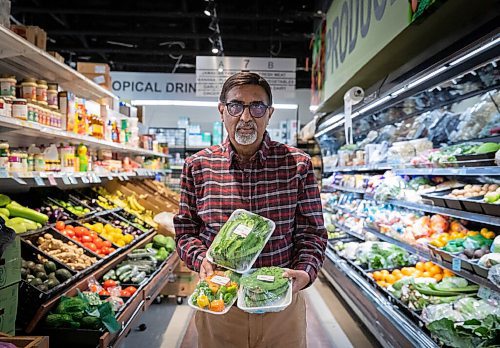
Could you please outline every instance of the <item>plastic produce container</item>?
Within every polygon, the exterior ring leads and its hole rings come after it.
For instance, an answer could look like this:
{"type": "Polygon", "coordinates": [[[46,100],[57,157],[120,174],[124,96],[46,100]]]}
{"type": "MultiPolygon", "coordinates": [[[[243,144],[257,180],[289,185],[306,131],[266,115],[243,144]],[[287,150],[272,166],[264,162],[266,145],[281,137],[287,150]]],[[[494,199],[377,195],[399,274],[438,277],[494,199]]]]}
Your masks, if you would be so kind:
{"type": "Polygon", "coordinates": [[[274,231],[275,227],[275,222],[261,216],[242,209],[235,210],[216,236],[207,253],[207,259],[211,262],[238,273],[245,273],[250,270],[274,231]]]}

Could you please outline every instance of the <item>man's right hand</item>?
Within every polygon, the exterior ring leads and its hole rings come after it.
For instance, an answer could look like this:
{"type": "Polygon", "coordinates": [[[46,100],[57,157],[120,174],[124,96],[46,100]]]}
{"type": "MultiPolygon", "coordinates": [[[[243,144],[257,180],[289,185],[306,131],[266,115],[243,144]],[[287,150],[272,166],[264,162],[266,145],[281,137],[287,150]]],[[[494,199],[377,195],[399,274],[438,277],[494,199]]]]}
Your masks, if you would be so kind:
{"type": "Polygon", "coordinates": [[[202,262],[200,269],[200,279],[203,280],[208,276],[211,276],[209,275],[213,274],[213,267],[206,257],[205,257],[202,262]]]}

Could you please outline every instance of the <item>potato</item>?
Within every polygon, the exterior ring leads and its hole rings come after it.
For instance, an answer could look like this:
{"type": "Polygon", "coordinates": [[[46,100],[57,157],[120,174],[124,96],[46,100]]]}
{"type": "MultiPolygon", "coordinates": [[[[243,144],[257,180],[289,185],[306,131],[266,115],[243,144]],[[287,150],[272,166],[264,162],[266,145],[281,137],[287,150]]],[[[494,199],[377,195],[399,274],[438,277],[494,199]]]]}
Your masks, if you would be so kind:
{"type": "Polygon", "coordinates": [[[494,192],[498,190],[499,188],[500,187],[496,184],[491,184],[489,187],[489,191],[492,192],[494,192]]]}
{"type": "Polygon", "coordinates": [[[486,194],[488,192],[484,190],[483,190],[479,192],[479,196],[480,194],[481,196],[486,194]]]}
{"type": "Polygon", "coordinates": [[[470,185],[466,185],[464,188],[465,190],[469,190],[472,189],[472,185],[468,184],[470,185]]]}
{"type": "Polygon", "coordinates": [[[482,186],[482,190],[487,191],[488,191],[489,187],[489,184],[485,184],[482,186]]]}

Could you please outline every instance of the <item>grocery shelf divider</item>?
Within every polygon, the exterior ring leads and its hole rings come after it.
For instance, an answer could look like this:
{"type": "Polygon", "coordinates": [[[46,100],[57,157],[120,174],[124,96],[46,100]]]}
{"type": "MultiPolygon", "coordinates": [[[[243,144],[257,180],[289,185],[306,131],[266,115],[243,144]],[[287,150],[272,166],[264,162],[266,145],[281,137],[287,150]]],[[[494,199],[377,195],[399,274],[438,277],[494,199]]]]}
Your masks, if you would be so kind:
{"type": "Polygon", "coordinates": [[[362,189],[354,188],[341,186],[337,185],[331,185],[331,186],[324,188],[326,189],[331,188],[334,190],[338,190],[347,192],[364,194],[366,190],[362,189]]]}
{"type": "Polygon", "coordinates": [[[397,175],[440,175],[447,176],[445,175],[462,176],[500,176],[500,166],[488,166],[484,167],[464,167],[442,168],[395,168],[393,172],[397,175]]]}
{"type": "Polygon", "coordinates": [[[362,240],[363,240],[364,242],[365,238],[364,236],[357,233],[351,230],[351,229],[346,226],[339,224],[335,223],[334,225],[339,229],[344,232],[352,236],[362,240]]]}

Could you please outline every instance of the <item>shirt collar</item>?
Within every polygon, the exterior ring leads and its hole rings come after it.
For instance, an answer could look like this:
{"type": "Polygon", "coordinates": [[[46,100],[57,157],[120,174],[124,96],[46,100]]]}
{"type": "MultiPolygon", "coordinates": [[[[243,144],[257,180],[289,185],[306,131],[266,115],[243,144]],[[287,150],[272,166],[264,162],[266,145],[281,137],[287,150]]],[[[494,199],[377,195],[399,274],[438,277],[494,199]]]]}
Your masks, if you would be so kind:
{"type": "MultiPolygon", "coordinates": [[[[253,159],[257,158],[262,164],[266,160],[269,154],[270,149],[271,145],[271,140],[269,135],[266,130],[264,134],[263,140],[259,149],[253,157],[253,159]]],[[[231,143],[228,136],[222,145],[224,155],[229,161],[231,165],[237,157],[238,159],[238,155],[231,143]]]]}

